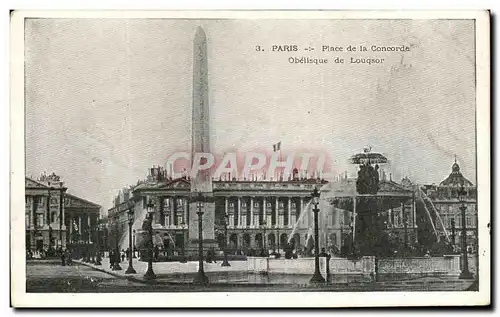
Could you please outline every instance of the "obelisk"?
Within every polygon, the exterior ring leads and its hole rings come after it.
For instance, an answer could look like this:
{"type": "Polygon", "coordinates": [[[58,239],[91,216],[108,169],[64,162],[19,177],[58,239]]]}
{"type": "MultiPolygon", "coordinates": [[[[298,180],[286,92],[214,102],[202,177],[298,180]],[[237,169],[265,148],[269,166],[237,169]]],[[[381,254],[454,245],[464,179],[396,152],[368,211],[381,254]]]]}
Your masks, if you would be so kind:
{"type": "MultiPolygon", "coordinates": [[[[196,153],[210,153],[210,142],[208,84],[207,45],[207,41],[205,33],[201,27],[198,27],[194,38],[193,63],[192,128],[192,151],[191,155],[192,163],[196,153]]],[[[206,254],[207,249],[217,244],[214,238],[215,208],[211,178],[209,171],[205,170],[200,172],[196,175],[192,175],[191,182],[191,198],[189,216],[189,231],[188,233],[190,245],[189,249],[196,253],[198,242],[198,217],[197,213],[199,209],[197,200],[201,192],[203,199],[203,231],[203,239],[204,251],[206,254]]]]}

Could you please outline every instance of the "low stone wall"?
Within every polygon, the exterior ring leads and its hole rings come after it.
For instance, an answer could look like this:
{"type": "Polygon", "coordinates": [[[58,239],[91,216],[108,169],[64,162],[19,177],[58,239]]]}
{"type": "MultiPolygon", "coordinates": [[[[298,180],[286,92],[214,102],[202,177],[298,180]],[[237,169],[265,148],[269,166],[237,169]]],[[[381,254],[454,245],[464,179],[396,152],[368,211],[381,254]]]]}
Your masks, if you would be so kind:
{"type": "MultiPolygon", "coordinates": [[[[460,274],[460,255],[452,255],[447,256],[426,258],[403,258],[381,259],[376,260],[375,257],[370,256],[364,257],[358,260],[354,260],[343,258],[332,258],[327,262],[326,257],[320,257],[320,272],[327,279],[327,274],[340,275],[359,275],[368,276],[376,274],[427,275],[440,275],[455,276],[460,274]]],[[[314,271],[314,258],[284,259],[272,259],[264,257],[247,257],[247,263],[248,271],[253,273],[290,274],[312,274],[314,271]]]]}
{"type": "Polygon", "coordinates": [[[378,262],[378,274],[407,274],[430,275],[443,275],[454,276],[460,274],[460,255],[446,255],[441,257],[419,258],[406,258],[380,259],[378,262]]]}
{"type": "MultiPolygon", "coordinates": [[[[288,274],[313,274],[315,267],[315,258],[282,259],[272,259],[265,257],[247,257],[248,271],[253,273],[288,274]]],[[[326,280],[327,277],[327,262],[325,257],[319,259],[320,268],[320,272],[326,280]]]]}
{"type": "Polygon", "coordinates": [[[335,275],[342,274],[357,275],[359,274],[364,275],[368,275],[375,274],[375,257],[367,256],[358,260],[354,260],[343,258],[331,258],[329,262],[330,273],[335,275]]]}

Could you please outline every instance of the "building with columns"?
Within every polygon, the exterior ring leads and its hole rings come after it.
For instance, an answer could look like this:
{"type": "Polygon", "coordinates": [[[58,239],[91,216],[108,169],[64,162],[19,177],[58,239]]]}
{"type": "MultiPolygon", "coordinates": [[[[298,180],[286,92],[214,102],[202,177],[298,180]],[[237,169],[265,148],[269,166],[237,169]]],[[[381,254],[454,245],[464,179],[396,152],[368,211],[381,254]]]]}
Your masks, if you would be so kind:
{"type": "Polygon", "coordinates": [[[32,250],[46,250],[50,248],[66,247],[70,243],[87,242],[92,240],[91,237],[92,230],[89,228],[94,228],[99,218],[101,207],[98,205],[83,199],[67,193],[67,189],[60,177],[54,174],[48,175],[43,174],[37,179],[25,177],[25,206],[26,248],[32,250]]]}
{"type": "MultiPolygon", "coordinates": [[[[239,250],[246,252],[251,249],[258,250],[264,248],[282,250],[286,244],[291,243],[299,250],[306,246],[308,238],[313,235],[313,212],[310,204],[312,192],[316,186],[318,189],[327,188],[329,183],[322,179],[296,177],[285,181],[251,180],[212,180],[213,189],[212,194],[215,206],[214,232],[219,250],[223,249],[225,241],[231,251],[239,250]],[[225,222],[227,218],[227,238],[225,234],[225,222]]],[[[191,180],[185,177],[172,179],[153,169],[147,179],[136,186],[122,190],[115,199],[113,207],[108,211],[109,228],[118,227],[120,249],[128,249],[128,218],[129,200],[133,201],[135,221],[132,228],[136,232],[142,232],[142,222],[146,216],[147,205],[150,200],[154,204],[153,223],[155,242],[161,248],[179,252],[183,246],[186,252],[193,251],[188,241],[189,226],[197,226],[197,222],[191,224],[189,215],[196,212],[190,203],[191,195],[191,180]]],[[[417,238],[414,196],[411,190],[391,180],[382,179],[380,190],[381,196],[394,198],[381,213],[387,218],[387,229],[401,237],[402,242],[405,235],[411,245],[417,238]]],[[[319,242],[321,247],[341,249],[350,239],[352,222],[352,206],[344,208],[333,201],[326,199],[319,204],[319,242]]],[[[339,183],[354,184],[354,179],[340,179],[339,183]]],[[[140,248],[140,240],[137,236],[137,248],[140,248]]]]}
{"type": "MultiPolygon", "coordinates": [[[[225,236],[224,231],[226,218],[228,231],[227,238],[228,248],[234,250],[260,249],[265,245],[270,249],[281,249],[288,242],[293,231],[293,243],[298,246],[304,244],[312,221],[311,213],[303,218],[301,223],[294,231],[294,227],[311,198],[311,194],[315,186],[323,186],[327,182],[316,179],[304,179],[291,181],[232,181],[212,180],[213,196],[215,207],[215,220],[214,229],[219,248],[223,248],[225,236]]],[[[120,193],[120,198],[108,212],[108,218],[117,219],[121,226],[126,224],[127,199],[134,199],[135,218],[144,218],[146,213],[146,204],[151,200],[155,206],[155,211],[153,217],[153,226],[157,241],[161,241],[165,248],[185,246],[186,250],[190,247],[187,238],[189,226],[190,213],[196,213],[196,210],[190,210],[191,184],[189,178],[180,178],[172,180],[164,180],[151,179],[134,188],[133,193],[124,195],[120,193]]],[[[127,248],[128,239],[121,237],[122,244],[119,248],[127,248]]],[[[134,230],[140,230],[141,219],[137,219],[134,226],[134,230]]],[[[124,227],[121,231],[126,236],[126,231],[124,227]]]]}
{"type": "Polygon", "coordinates": [[[463,184],[466,191],[466,199],[464,203],[466,210],[466,215],[467,247],[473,252],[477,251],[477,225],[478,221],[477,200],[477,187],[461,174],[459,164],[455,161],[452,166],[452,170],[448,177],[437,185],[433,184],[424,186],[422,190],[432,203],[438,214],[433,216],[433,223],[438,234],[439,240],[450,240],[460,251],[461,247],[461,238],[463,225],[462,221],[461,210],[462,204],[459,200],[458,193],[463,184]]]}

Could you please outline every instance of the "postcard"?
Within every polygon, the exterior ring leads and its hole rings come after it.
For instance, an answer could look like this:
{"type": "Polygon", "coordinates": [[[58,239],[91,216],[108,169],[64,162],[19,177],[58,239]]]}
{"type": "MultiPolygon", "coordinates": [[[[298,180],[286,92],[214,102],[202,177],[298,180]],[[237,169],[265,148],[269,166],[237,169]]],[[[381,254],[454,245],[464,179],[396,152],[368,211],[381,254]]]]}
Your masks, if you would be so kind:
{"type": "Polygon", "coordinates": [[[490,266],[490,12],[486,11],[15,11],[11,13],[11,294],[13,307],[322,307],[483,306],[491,303],[490,266]]]}

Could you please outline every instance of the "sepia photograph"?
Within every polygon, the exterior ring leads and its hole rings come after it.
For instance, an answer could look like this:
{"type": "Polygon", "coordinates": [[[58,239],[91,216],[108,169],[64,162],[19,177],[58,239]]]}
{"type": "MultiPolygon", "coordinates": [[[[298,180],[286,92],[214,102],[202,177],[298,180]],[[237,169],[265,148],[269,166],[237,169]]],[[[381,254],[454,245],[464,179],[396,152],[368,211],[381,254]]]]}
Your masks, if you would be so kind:
{"type": "Polygon", "coordinates": [[[279,307],[474,306],[490,304],[490,74],[489,11],[422,12],[330,11],[92,11],[14,11],[11,16],[11,294],[13,307],[279,307]]]}

